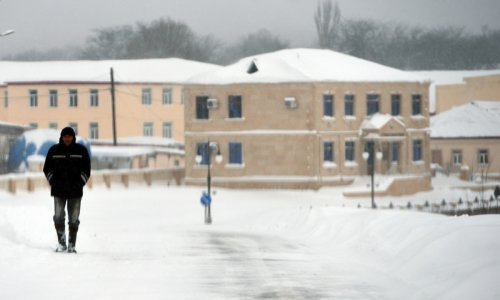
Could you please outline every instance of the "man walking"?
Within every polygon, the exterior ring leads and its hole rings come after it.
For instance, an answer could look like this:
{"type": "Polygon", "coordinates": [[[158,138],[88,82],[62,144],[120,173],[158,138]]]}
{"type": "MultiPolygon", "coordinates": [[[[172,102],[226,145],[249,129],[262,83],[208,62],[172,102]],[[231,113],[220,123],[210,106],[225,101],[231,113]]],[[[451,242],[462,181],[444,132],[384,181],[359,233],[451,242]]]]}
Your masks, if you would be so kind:
{"type": "Polygon", "coordinates": [[[81,199],[83,195],[83,187],[87,182],[90,176],[90,158],[87,149],[82,145],[76,143],[76,138],[75,131],[70,127],[65,127],[61,132],[59,142],[50,148],[46,157],[43,171],[51,187],[51,194],[54,198],[54,215],[53,219],[59,244],[56,250],[57,252],[66,251],[76,253],[75,249],[77,234],[80,222],[79,219],[81,199]],[[67,204],[69,233],[68,240],[68,245],[66,245],[65,220],[65,208],[67,204]]]}

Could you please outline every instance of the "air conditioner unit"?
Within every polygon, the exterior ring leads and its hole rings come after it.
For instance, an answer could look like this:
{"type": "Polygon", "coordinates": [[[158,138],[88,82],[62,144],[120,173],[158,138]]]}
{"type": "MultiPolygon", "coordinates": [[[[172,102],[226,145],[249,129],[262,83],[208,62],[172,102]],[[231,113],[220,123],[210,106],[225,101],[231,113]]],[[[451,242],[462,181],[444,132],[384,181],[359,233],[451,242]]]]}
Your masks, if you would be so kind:
{"type": "Polygon", "coordinates": [[[285,106],[290,109],[294,109],[298,107],[298,105],[297,101],[295,97],[286,97],[284,98],[285,106]]]}
{"type": "Polygon", "coordinates": [[[218,108],[218,100],[213,98],[209,98],[207,101],[207,108],[210,109],[214,109],[218,108]]]}

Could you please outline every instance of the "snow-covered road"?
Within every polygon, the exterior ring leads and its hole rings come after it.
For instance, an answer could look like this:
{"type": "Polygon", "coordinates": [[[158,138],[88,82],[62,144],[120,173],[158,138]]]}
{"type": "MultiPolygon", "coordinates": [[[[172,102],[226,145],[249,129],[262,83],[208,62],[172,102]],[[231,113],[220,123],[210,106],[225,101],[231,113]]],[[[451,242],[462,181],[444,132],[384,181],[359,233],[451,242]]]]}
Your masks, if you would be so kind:
{"type": "Polygon", "coordinates": [[[199,202],[201,188],[171,188],[154,186],[110,190],[98,188],[85,191],[76,255],[53,252],[56,240],[52,222],[52,201],[46,190],[30,194],[0,195],[0,299],[395,299],[468,299],[473,295],[480,295],[479,299],[495,299],[500,293],[495,281],[499,274],[500,221],[497,216],[453,218],[422,213],[391,211],[375,211],[345,207],[335,196],[335,191],[253,191],[219,190],[213,202],[213,225],[204,225],[203,209],[199,202]]]}

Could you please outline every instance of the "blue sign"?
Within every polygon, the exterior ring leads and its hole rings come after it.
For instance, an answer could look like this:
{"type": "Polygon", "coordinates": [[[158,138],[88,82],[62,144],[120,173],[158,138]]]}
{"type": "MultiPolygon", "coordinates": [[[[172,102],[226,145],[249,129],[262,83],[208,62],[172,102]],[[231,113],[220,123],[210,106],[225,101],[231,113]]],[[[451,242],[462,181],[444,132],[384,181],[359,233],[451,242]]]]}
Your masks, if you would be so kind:
{"type": "Polygon", "coordinates": [[[210,205],[212,200],[210,195],[206,194],[208,193],[203,192],[202,197],[201,195],[200,201],[202,205],[206,206],[210,205]]]}

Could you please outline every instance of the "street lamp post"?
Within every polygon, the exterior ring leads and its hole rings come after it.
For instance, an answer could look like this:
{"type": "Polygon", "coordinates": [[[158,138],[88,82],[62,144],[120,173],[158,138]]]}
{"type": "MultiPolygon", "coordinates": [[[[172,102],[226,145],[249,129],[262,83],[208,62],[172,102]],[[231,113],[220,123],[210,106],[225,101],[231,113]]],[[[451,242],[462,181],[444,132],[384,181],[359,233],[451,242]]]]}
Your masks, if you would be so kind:
{"type": "MultiPolygon", "coordinates": [[[[216,151],[216,155],[215,159],[217,163],[221,163],[223,158],[220,152],[218,145],[214,142],[207,141],[206,146],[207,152],[208,150],[207,157],[207,194],[204,196],[206,200],[202,201],[205,207],[205,224],[212,224],[211,209],[211,161],[212,151],[216,151]]],[[[198,164],[202,163],[203,158],[201,154],[198,154],[195,159],[198,164]]]]}
{"type": "Polygon", "coordinates": [[[362,156],[365,161],[368,162],[368,159],[371,157],[373,164],[371,167],[371,173],[370,171],[371,179],[371,203],[372,209],[376,208],[374,193],[374,185],[375,165],[375,156],[377,160],[381,160],[383,155],[382,152],[375,152],[374,146],[372,146],[370,150],[370,152],[366,152],[366,151],[362,153],[362,156]]]}

